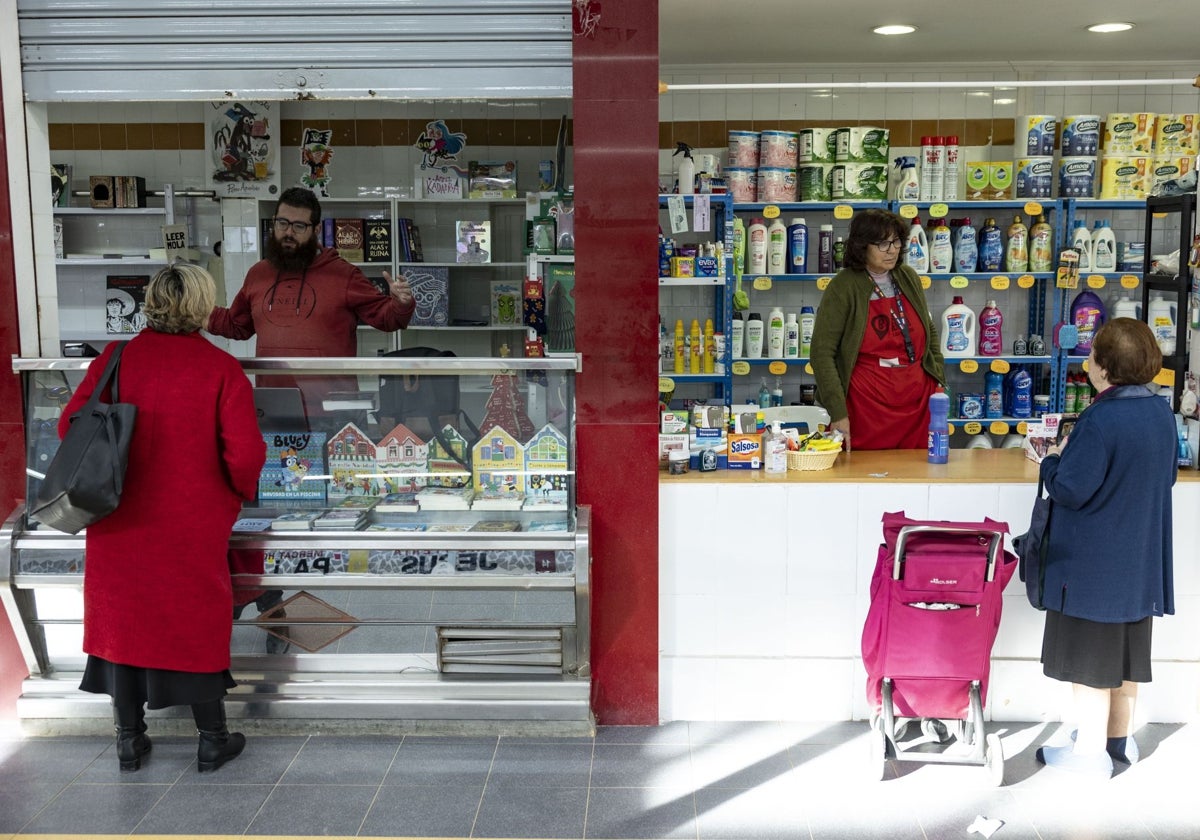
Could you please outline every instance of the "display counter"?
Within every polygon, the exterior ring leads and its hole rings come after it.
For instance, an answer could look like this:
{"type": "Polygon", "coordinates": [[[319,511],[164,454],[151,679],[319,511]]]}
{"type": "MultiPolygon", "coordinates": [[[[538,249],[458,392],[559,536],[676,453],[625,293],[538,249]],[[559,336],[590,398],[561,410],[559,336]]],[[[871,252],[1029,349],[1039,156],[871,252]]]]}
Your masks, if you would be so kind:
{"type": "MultiPolygon", "coordinates": [[[[757,471],[724,470],[660,476],[660,717],[664,720],[847,720],[868,718],[860,640],[885,512],[902,511],[914,519],[977,520],[987,517],[1007,523],[1013,535],[1027,530],[1037,482],[1037,466],[1019,450],[952,450],[948,465],[928,465],[924,451],[844,452],[829,471],[792,471],[776,478],[757,471]]],[[[1200,472],[1182,470],[1173,492],[1176,615],[1155,620],[1153,682],[1142,689],[1138,719],[1153,721],[1195,720],[1200,707],[1200,565],[1195,548],[1200,538],[1200,472]]],[[[1005,593],[1003,617],[993,653],[987,716],[1000,720],[1058,720],[1070,714],[1070,687],[1043,677],[1039,660],[1043,615],[1028,605],[1021,582],[1015,576],[1005,593]]]]}
{"type": "MultiPolygon", "coordinates": [[[[248,604],[234,624],[231,670],[240,685],[228,697],[229,716],[279,725],[367,728],[372,722],[467,726],[473,722],[584,731],[591,728],[589,654],[589,511],[575,506],[574,383],[579,359],[395,358],[347,359],[244,359],[243,370],[254,380],[259,423],[269,450],[255,503],[245,506],[228,542],[235,600],[275,593],[248,604]],[[439,412],[445,423],[435,435],[403,415],[402,395],[434,379],[451,383],[465,417],[439,412]],[[325,402],[319,417],[311,409],[312,383],[336,377],[360,390],[325,402]],[[335,510],[362,512],[355,526],[333,531],[336,520],[302,521],[335,510]],[[281,481],[280,471],[303,469],[296,482],[281,481]],[[280,530],[276,523],[299,519],[301,530],[280,530]],[[272,446],[287,448],[284,465],[272,446]]],[[[53,732],[112,726],[109,699],[77,691],[82,668],[82,590],[86,536],[60,533],[40,523],[21,505],[0,528],[0,594],[30,672],[16,707],[26,729],[53,732]]],[[[23,379],[27,406],[29,499],[57,447],[57,417],[89,364],[89,359],[14,359],[13,368],[23,379]]],[[[187,718],[186,708],[153,713],[165,718],[187,718]]],[[[180,574],[164,562],[163,576],[180,574]]]]}

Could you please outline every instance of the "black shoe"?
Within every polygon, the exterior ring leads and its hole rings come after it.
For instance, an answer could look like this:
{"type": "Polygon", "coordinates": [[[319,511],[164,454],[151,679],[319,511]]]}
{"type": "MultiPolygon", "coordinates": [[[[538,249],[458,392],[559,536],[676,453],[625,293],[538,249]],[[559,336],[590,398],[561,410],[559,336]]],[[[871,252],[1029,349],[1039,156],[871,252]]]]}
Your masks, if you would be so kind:
{"type": "Polygon", "coordinates": [[[140,769],[142,759],[150,753],[152,746],[151,739],[145,733],[144,725],[142,728],[117,728],[117,752],[121,772],[132,772],[140,769]]]}
{"type": "Polygon", "coordinates": [[[198,756],[198,771],[202,773],[214,771],[237,756],[243,751],[246,742],[243,733],[230,733],[226,728],[219,731],[199,731],[198,756]]]}

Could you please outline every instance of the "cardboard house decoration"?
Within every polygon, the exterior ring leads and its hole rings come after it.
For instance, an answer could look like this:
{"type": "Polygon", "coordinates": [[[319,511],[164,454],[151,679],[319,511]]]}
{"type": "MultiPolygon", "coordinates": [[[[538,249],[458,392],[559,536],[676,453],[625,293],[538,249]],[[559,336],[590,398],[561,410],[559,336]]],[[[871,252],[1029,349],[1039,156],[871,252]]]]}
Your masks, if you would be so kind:
{"type": "Polygon", "coordinates": [[[425,486],[427,465],[429,454],[429,445],[403,424],[398,424],[381,439],[376,446],[375,458],[385,493],[415,490],[425,486]]]}
{"type": "Polygon", "coordinates": [[[529,441],[524,448],[524,469],[526,473],[526,496],[532,498],[560,500],[566,502],[568,498],[569,470],[566,436],[551,424],[545,424],[529,441]]]}
{"type": "Polygon", "coordinates": [[[475,490],[477,495],[521,497],[525,493],[524,452],[521,443],[501,426],[491,426],[473,447],[472,470],[475,490]]]}
{"type": "Polygon", "coordinates": [[[328,466],[331,477],[328,496],[331,503],[349,496],[380,495],[384,492],[380,483],[374,474],[378,472],[376,465],[376,447],[364,432],[351,422],[342,427],[327,443],[328,466]]]}
{"type": "Polygon", "coordinates": [[[468,445],[464,437],[452,426],[448,424],[441,429],[441,437],[452,450],[448,453],[436,436],[428,441],[428,452],[427,471],[433,475],[428,480],[427,484],[448,487],[464,487],[470,484],[470,471],[466,465],[468,460],[468,445]]]}

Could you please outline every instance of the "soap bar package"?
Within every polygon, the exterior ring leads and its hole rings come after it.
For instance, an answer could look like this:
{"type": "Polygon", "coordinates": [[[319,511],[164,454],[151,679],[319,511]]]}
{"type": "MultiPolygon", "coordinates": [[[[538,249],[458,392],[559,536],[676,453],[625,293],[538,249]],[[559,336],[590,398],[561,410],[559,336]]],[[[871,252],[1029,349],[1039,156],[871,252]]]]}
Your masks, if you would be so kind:
{"type": "Polygon", "coordinates": [[[760,434],[743,434],[733,433],[728,436],[728,469],[760,469],[762,465],[762,439],[760,434]]]}
{"type": "Polygon", "coordinates": [[[666,469],[668,465],[668,456],[671,451],[689,451],[689,436],[685,433],[679,434],[659,434],[659,465],[660,469],[666,469]]]}

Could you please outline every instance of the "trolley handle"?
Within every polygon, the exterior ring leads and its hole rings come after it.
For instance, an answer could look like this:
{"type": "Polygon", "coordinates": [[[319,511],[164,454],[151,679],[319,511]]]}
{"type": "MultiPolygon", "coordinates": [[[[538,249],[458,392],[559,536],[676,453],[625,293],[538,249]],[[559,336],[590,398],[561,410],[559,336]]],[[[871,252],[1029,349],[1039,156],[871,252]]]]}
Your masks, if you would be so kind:
{"type": "Polygon", "coordinates": [[[991,541],[988,552],[988,563],[986,575],[987,583],[993,581],[995,568],[1003,543],[1003,534],[997,531],[966,527],[925,525],[908,525],[901,528],[898,535],[894,552],[893,579],[900,580],[905,544],[910,534],[925,533],[950,533],[975,534],[984,537],[990,537],[991,541]]]}

